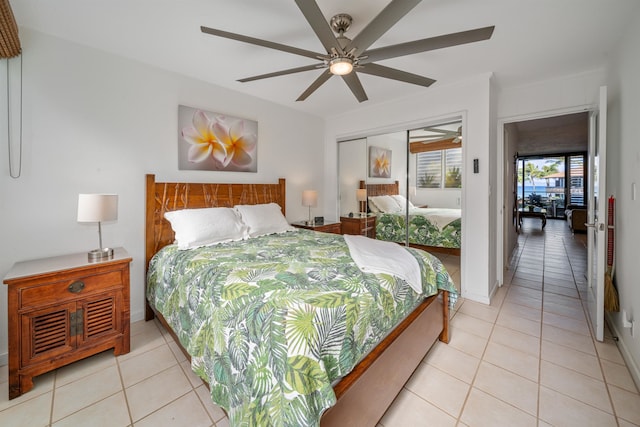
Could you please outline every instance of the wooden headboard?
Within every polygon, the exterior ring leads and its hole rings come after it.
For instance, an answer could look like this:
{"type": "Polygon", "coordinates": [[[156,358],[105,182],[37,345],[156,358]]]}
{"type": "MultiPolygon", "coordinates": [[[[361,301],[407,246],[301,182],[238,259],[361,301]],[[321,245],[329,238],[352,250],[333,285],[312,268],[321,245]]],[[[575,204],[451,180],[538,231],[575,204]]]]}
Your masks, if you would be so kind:
{"type": "Polygon", "coordinates": [[[145,270],[154,254],[165,246],[174,242],[174,234],[169,222],[164,217],[164,213],[170,211],[189,208],[222,207],[230,207],[241,204],[252,204],[276,203],[280,206],[284,216],[286,197],[286,181],[282,178],[275,184],[245,184],[211,183],[163,182],[156,182],[154,174],[146,174],[146,183],[145,242],[145,270]]]}
{"type": "Polygon", "coordinates": [[[370,184],[366,184],[364,180],[359,181],[359,189],[367,188],[367,197],[386,195],[399,195],[399,181],[394,181],[394,183],[370,184]]]}

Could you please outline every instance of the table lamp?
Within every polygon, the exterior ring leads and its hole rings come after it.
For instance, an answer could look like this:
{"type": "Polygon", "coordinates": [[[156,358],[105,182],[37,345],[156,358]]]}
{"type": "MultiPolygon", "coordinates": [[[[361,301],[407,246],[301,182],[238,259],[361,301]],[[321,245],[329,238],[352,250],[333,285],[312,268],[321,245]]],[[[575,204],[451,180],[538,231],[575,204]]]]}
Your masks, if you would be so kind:
{"type": "Polygon", "coordinates": [[[366,210],[367,194],[367,190],[365,189],[357,189],[356,197],[359,203],[360,207],[360,215],[361,217],[365,217],[367,213],[366,210]]]}
{"type": "Polygon", "coordinates": [[[311,214],[311,208],[317,206],[317,191],[313,190],[304,190],[302,194],[302,205],[309,207],[309,218],[306,225],[313,225],[311,214]]]}
{"type": "Polygon", "coordinates": [[[88,260],[91,262],[99,261],[112,258],[114,251],[112,248],[104,248],[102,244],[101,226],[101,222],[106,221],[113,221],[117,219],[117,214],[118,196],[114,194],[79,194],[78,201],[78,205],[77,222],[98,222],[99,244],[99,248],[88,252],[88,260]]]}

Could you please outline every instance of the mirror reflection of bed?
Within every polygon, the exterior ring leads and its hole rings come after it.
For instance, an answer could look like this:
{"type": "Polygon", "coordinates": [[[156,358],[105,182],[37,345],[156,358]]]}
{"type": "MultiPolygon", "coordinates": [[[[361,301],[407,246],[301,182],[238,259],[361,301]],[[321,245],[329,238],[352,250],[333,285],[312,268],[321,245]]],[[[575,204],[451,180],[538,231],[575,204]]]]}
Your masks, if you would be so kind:
{"type": "Polygon", "coordinates": [[[414,205],[412,201],[400,194],[398,181],[382,184],[368,184],[361,180],[358,187],[366,189],[368,200],[368,210],[376,216],[376,230],[375,237],[380,240],[393,241],[403,245],[408,240],[409,246],[419,248],[435,254],[443,261],[450,271],[451,275],[457,274],[456,286],[459,286],[459,265],[461,234],[461,209],[432,207],[427,205],[414,205]]]}
{"type": "Polygon", "coordinates": [[[432,207],[428,205],[415,205],[408,199],[399,193],[399,181],[389,184],[367,184],[361,180],[359,188],[366,188],[368,197],[368,210],[376,215],[376,238],[400,243],[404,243],[406,239],[406,225],[409,224],[408,238],[409,246],[415,247],[432,252],[460,255],[461,215],[461,209],[432,207]],[[409,215],[408,223],[406,215],[407,211],[409,215]]]}
{"type": "Polygon", "coordinates": [[[462,178],[464,171],[464,164],[462,160],[463,134],[463,121],[461,116],[453,117],[410,129],[376,133],[360,137],[338,141],[339,213],[343,234],[362,234],[381,240],[388,240],[425,249],[438,257],[447,266],[459,290],[461,286],[460,274],[462,178]],[[404,220],[403,216],[389,212],[379,213],[372,212],[370,196],[395,196],[400,206],[387,204],[397,210],[406,210],[407,200],[411,203],[409,211],[416,216],[410,217],[409,228],[401,226],[404,220]],[[388,152],[385,174],[372,170],[374,153],[388,152]],[[367,189],[366,205],[363,210],[358,190],[367,189]],[[433,221],[429,220],[429,215],[439,215],[433,221]]]}

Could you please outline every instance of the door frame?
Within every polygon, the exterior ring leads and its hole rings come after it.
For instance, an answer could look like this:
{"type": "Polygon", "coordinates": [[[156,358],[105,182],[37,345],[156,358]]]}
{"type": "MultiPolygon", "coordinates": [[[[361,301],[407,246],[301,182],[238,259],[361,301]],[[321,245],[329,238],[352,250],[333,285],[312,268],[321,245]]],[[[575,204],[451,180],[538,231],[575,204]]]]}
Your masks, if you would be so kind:
{"type": "Polygon", "coordinates": [[[498,159],[497,176],[497,193],[495,210],[496,214],[496,229],[497,233],[496,252],[496,278],[499,287],[504,286],[504,279],[505,269],[509,264],[509,258],[511,254],[506,252],[505,240],[509,229],[512,225],[510,218],[510,207],[506,207],[504,193],[507,184],[506,179],[511,177],[505,177],[505,154],[506,150],[505,129],[505,125],[510,123],[531,120],[547,118],[596,110],[598,107],[598,103],[593,103],[558,109],[548,110],[519,115],[498,118],[497,123],[497,155],[498,159]]]}

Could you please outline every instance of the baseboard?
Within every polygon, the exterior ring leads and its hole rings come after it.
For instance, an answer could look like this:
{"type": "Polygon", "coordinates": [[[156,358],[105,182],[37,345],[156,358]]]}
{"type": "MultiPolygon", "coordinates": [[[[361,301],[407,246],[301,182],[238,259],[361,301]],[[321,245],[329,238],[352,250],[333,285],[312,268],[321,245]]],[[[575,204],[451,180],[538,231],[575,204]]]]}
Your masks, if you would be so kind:
{"type": "MultiPolygon", "coordinates": [[[[623,340],[619,339],[617,342],[617,345],[637,388],[640,389],[640,368],[634,359],[631,353],[623,340]]],[[[613,322],[609,314],[607,313],[605,318],[610,329],[614,336],[618,337],[623,336],[622,332],[617,328],[615,322],[613,322]]]]}
{"type": "Polygon", "coordinates": [[[486,296],[470,293],[464,293],[460,296],[466,300],[470,300],[488,305],[490,304],[490,298],[486,296]]]}

